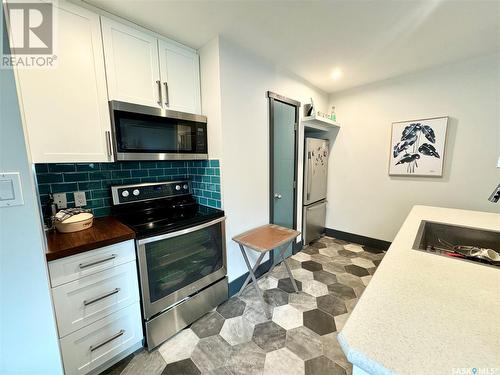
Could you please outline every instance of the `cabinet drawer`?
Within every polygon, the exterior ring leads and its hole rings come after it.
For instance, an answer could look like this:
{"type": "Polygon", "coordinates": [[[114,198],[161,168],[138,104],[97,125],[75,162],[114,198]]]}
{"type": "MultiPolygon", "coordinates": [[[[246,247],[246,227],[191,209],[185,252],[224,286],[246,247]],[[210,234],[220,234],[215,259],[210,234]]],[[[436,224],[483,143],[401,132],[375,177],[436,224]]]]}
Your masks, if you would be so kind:
{"type": "Polygon", "coordinates": [[[104,318],[65,337],[60,340],[62,356],[66,375],[85,374],[99,366],[123,351],[140,342],[143,338],[139,303],[135,303],[104,318]]]}
{"type": "Polygon", "coordinates": [[[62,285],[52,289],[54,305],[56,316],[59,336],[63,337],[106,316],[135,302],[139,301],[139,293],[136,266],[135,262],[129,262],[62,285]]]}
{"type": "Polygon", "coordinates": [[[64,284],[109,268],[135,260],[135,248],[134,239],[122,242],[94,250],[49,262],[48,264],[51,283],[52,287],[64,284]]]}

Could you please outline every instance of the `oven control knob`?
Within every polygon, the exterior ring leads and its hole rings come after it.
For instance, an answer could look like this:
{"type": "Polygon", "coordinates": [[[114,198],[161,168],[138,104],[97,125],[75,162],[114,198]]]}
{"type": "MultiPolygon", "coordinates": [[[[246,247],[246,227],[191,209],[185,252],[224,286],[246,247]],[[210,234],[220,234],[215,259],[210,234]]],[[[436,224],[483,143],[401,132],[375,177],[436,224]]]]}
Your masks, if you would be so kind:
{"type": "Polygon", "coordinates": [[[126,198],[127,197],[129,196],[129,191],[127,190],[123,190],[125,191],[122,191],[121,195],[126,198]]]}
{"type": "Polygon", "coordinates": [[[187,190],[188,189],[188,185],[186,184],[184,184],[183,187],[184,190],[187,190]]]}
{"type": "Polygon", "coordinates": [[[181,190],[181,186],[180,185],[176,185],[175,188],[177,191],[181,190]]]}
{"type": "Polygon", "coordinates": [[[138,189],[134,189],[133,191],[133,195],[136,196],[137,196],[141,193],[140,192],[138,189]]]}

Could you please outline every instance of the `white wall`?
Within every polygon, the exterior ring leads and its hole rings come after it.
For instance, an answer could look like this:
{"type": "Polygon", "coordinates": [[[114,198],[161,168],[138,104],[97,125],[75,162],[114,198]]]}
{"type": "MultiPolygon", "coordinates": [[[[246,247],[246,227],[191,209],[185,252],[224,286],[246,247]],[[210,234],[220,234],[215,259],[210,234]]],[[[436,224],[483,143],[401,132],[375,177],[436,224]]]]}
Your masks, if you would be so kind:
{"type": "Polygon", "coordinates": [[[0,374],[55,374],[62,374],[56,329],[49,290],[48,277],[43,247],[43,238],[34,186],[33,175],[28,160],[12,71],[0,69],[0,172],[21,172],[22,190],[25,205],[0,209],[0,374]]]}
{"type": "Polygon", "coordinates": [[[342,126],[333,146],[329,166],[327,227],[348,232],[391,241],[413,205],[421,204],[496,212],[500,212],[500,205],[495,205],[487,201],[487,197],[500,181],[500,169],[496,168],[497,159],[500,155],[500,60],[498,55],[493,55],[419,72],[332,95],[330,99],[330,105],[335,105],[338,120],[342,126]],[[443,178],[388,177],[388,168],[391,122],[440,116],[449,115],[448,134],[444,164],[444,174],[443,178]]]}
{"type": "Polygon", "coordinates": [[[222,153],[221,102],[220,79],[219,42],[219,38],[214,38],[202,48],[198,51],[200,56],[200,77],[202,105],[202,113],[207,116],[208,122],[208,132],[207,136],[208,140],[209,156],[210,159],[221,159],[222,153]]]}
{"type": "MultiPolygon", "coordinates": [[[[252,228],[269,222],[269,120],[267,91],[272,91],[307,104],[312,96],[318,108],[327,110],[327,95],[298,78],[277,68],[264,60],[250,54],[224,38],[220,38],[218,43],[219,47],[221,104],[221,169],[223,192],[223,207],[227,216],[226,230],[228,259],[228,273],[230,281],[247,272],[239,249],[231,239],[235,235],[252,228]]],[[[202,48],[201,61],[203,78],[204,55],[202,48]]],[[[299,181],[301,181],[302,167],[300,162],[299,167],[299,181]]],[[[203,108],[207,110],[206,102],[202,94],[203,108]]],[[[299,198],[301,197],[302,184],[299,182],[299,198]]],[[[303,153],[301,143],[299,155],[303,153]]],[[[302,204],[300,198],[298,204],[302,204]]]]}

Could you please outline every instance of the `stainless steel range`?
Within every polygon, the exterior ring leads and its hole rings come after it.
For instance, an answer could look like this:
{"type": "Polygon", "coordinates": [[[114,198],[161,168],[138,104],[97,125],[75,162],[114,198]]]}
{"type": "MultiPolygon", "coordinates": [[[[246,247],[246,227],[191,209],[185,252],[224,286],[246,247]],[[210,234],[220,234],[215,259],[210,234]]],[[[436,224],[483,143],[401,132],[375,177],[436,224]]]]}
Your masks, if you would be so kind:
{"type": "Polygon", "coordinates": [[[189,181],[166,182],[116,186],[112,187],[113,203],[113,215],[136,231],[136,247],[141,288],[143,313],[147,347],[151,350],[228,298],[228,285],[227,281],[224,215],[223,211],[197,204],[192,194],[189,181]]]}

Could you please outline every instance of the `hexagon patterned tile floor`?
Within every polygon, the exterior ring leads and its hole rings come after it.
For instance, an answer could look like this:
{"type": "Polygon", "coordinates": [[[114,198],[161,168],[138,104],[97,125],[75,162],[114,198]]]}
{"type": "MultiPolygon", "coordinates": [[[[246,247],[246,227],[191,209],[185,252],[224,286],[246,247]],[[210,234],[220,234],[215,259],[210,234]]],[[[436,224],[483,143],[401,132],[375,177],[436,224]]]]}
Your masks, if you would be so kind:
{"type": "Polygon", "coordinates": [[[352,373],[352,368],[345,357],[336,339],[337,332],[341,329],[383,257],[384,252],[328,237],[324,237],[293,256],[289,262],[300,293],[296,294],[283,265],[276,266],[271,275],[259,280],[266,304],[262,305],[252,285],[248,285],[240,297],[233,297],[166,342],[153,352],[142,350],[130,355],[102,374],[111,375],[219,374],[231,375],[262,374],[298,374],[315,375],[332,374],[347,375],[352,373]],[[265,315],[264,308],[270,313],[269,317],[265,315]]]}

